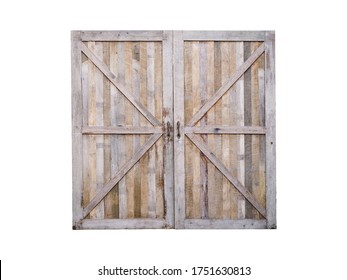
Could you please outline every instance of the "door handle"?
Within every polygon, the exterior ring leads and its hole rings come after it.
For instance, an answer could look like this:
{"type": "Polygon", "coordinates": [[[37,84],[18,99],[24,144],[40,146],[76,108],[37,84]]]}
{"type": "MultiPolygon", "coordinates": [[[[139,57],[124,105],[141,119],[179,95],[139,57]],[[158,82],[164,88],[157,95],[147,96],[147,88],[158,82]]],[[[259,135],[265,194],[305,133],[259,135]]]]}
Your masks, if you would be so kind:
{"type": "Polygon", "coordinates": [[[170,123],[168,120],[167,125],[167,137],[170,137],[170,123]]]}
{"type": "Polygon", "coordinates": [[[180,121],[177,121],[177,134],[178,140],[181,136],[180,127],[180,121]]]}

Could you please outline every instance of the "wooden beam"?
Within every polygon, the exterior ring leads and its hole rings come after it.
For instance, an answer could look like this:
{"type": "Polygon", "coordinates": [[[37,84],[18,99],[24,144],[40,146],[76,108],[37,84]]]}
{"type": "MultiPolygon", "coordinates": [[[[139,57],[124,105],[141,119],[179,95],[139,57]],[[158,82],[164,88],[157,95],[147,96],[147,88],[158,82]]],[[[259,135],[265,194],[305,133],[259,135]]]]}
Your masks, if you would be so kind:
{"type": "Polygon", "coordinates": [[[145,229],[166,228],[171,228],[164,219],[149,219],[139,218],[137,219],[86,219],[81,222],[79,229],[145,229]]]}
{"type": "Polygon", "coordinates": [[[163,121],[167,129],[171,131],[169,136],[166,132],[164,139],[163,155],[164,175],[163,173],[164,179],[165,210],[166,217],[165,217],[169,227],[173,228],[175,224],[174,201],[174,173],[173,166],[174,158],[173,133],[172,129],[173,121],[173,69],[172,65],[173,53],[173,31],[164,31],[165,39],[162,46],[163,50],[163,73],[162,77],[163,81],[163,121]]]}
{"type": "Polygon", "coordinates": [[[231,183],[251,204],[255,207],[264,218],[266,217],[266,211],[254,197],[253,194],[248,191],[237,178],[234,177],[231,173],[219,159],[211,152],[209,150],[205,143],[202,142],[196,135],[192,134],[186,134],[191,141],[195,144],[198,149],[205,154],[205,155],[216,167],[231,183]]]}
{"type": "Polygon", "coordinates": [[[178,137],[179,132],[178,123],[181,123],[181,129],[183,128],[184,120],[184,66],[183,62],[184,50],[182,36],[182,31],[174,31],[174,42],[173,46],[174,60],[173,68],[174,67],[174,132],[174,172],[175,200],[175,228],[184,228],[185,210],[185,165],[184,144],[185,138],[183,133],[178,137]]]}
{"type": "Polygon", "coordinates": [[[82,218],[82,203],[83,183],[82,164],[83,166],[82,149],[82,136],[81,132],[83,111],[82,106],[82,94],[81,75],[82,69],[81,52],[80,45],[81,47],[80,31],[73,31],[71,34],[71,55],[72,59],[71,61],[72,83],[71,82],[72,92],[71,100],[72,108],[72,172],[73,194],[73,227],[76,227],[78,223],[82,218]]]}
{"type": "Polygon", "coordinates": [[[109,67],[96,56],[86,45],[82,43],[81,45],[81,49],[82,51],[95,65],[110,81],[113,85],[117,87],[122,94],[132,103],[135,107],[152,125],[156,126],[160,126],[161,124],[139,101],[135,99],[135,98],[132,94],[127,91],[125,87],[121,84],[115,75],[110,71],[109,67]]]}
{"type": "Polygon", "coordinates": [[[95,127],[88,126],[90,127],[84,127],[82,128],[82,132],[83,134],[92,135],[100,135],[119,134],[123,134],[121,135],[130,134],[145,134],[162,133],[162,127],[99,127],[93,126],[95,127]]]}
{"type": "Polygon", "coordinates": [[[186,220],[185,221],[185,228],[190,229],[264,229],[268,226],[265,219],[261,220],[246,219],[240,220],[235,220],[213,219],[188,219],[186,220]]]}
{"type": "Polygon", "coordinates": [[[245,72],[260,56],[263,52],[264,52],[265,48],[264,42],[236,71],[228,81],[204,104],[188,123],[187,126],[192,126],[196,124],[208,111],[238,80],[245,72]]]}
{"type": "Polygon", "coordinates": [[[85,218],[100,202],[113,188],[127,173],[134,165],[155,143],[160,137],[163,133],[159,133],[151,136],[147,142],[135,152],[131,159],[123,165],[115,175],[113,179],[112,179],[106,184],[104,186],[88,204],[83,211],[83,218],[85,218]]]}
{"type": "Polygon", "coordinates": [[[265,41],[265,31],[183,31],[183,40],[186,41],[265,41]]]}
{"type": "Polygon", "coordinates": [[[194,127],[185,127],[185,133],[189,133],[189,134],[193,133],[198,134],[266,134],[266,129],[265,127],[255,126],[224,126],[206,125],[208,126],[194,127]]]}
{"type": "Polygon", "coordinates": [[[81,37],[82,41],[162,41],[164,38],[163,31],[136,31],[133,30],[129,31],[81,31],[81,37]]]}
{"type": "Polygon", "coordinates": [[[265,120],[265,124],[268,130],[266,137],[266,204],[267,214],[268,228],[276,228],[276,157],[276,126],[275,103],[275,32],[271,31],[266,32],[265,51],[265,107],[266,113],[265,120]]]}

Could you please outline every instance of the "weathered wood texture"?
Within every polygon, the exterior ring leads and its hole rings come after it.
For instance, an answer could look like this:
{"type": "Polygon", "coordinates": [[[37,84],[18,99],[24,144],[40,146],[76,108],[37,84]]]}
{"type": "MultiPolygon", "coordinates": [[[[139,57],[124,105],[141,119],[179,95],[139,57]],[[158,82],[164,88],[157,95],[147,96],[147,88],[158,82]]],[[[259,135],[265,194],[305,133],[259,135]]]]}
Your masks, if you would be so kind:
{"type": "Polygon", "coordinates": [[[277,228],[276,217],[276,134],[275,101],[275,33],[269,30],[266,34],[266,39],[265,44],[266,48],[265,67],[265,108],[266,112],[265,123],[268,128],[268,132],[266,136],[266,198],[267,218],[268,228],[277,228]]]}
{"type": "Polygon", "coordinates": [[[184,75],[183,52],[184,52],[182,36],[182,32],[178,31],[174,33],[173,55],[174,77],[174,125],[173,123],[174,131],[174,167],[175,205],[175,228],[184,228],[185,210],[185,175],[189,170],[189,166],[185,166],[185,147],[184,142],[185,138],[179,130],[183,128],[177,124],[183,124],[185,119],[184,102],[184,75]]]}
{"type": "Polygon", "coordinates": [[[202,139],[218,161],[210,165],[211,159],[203,173],[201,171],[202,163],[206,160],[204,155],[200,154],[200,150],[189,141],[185,141],[185,157],[186,171],[185,192],[186,218],[191,219],[244,219],[247,214],[247,218],[254,219],[263,219],[265,215],[265,157],[261,150],[266,132],[264,114],[264,63],[264,44],[249,42],[253,50],[248,57],[244,57],[244,42],[184,42],[184,76],[185,86],[184,90],[185,114],[185,121],[189,123],[185,128],[185,133],[201,134],[203,138],[196,138],[199,144],[202,139]],[[247,171],[247,176],[251,178],[250,185],[245,183],[246,170],[245,161],[247,157],[252,157],[252,164],[247,171]],[[244,71],[251,71],[250,87],[245,86],[244,71]],[[252,119],[245,127],[245,110],[246,106],[252,119]],[[245,134],[251,137],[251,150],[245,146],[245,134]],[[203,187],[201,183],[207,181],[207,200],[202,193],[203,187]],[[202,213],[200,204],[207,204],[208,212],[207,216],[202,213]],[[244,196],[252,193],[253,205],[244,196]],[[251,205],[251,213],[246,213],[246,203],[251,205]],[[253,103],[244,98],[246,94],[250,95],[253,103]],[[209,81],[210,89],[205,86],[204,81],[209,81]],[[239,186],[243,190],[243,194],[236,190],[239,186]],[[234,184],[229,180],[230,176],[235,179],[234,184]],[[220,172],[223,164],[224,172],[220,172]],[[199,75],[205,78],[197,79],[199,75]],[[192,127],[196,121],[197,125],[192,127]]]}
{"type": "Polygon", "coordinates": [[[276,228],[275,117],[275,81],[274,32],[265,31],[72,31],[72,46],[73,174],[74,192],[73,196],[74,226],[78,228],[276,228]]]}
{"type": "MultiPolygon", "coordinates": [[[[172,102],[164,100],[164,96],[170,96],[172,101],[171,69],[172,45],[172,38],[163,40],[162,32],[150,32],[145,34],[140,32],[121,33],[114,38],[111,33],[86,32],[74,33],[79,35],[78,44],[73,41],[73,69],[77,81],[73,80],[73,91],[80,94],[73,99],[74,106],[83,113],[74,118],[74,123],[78,122],[78,147],[83,155],[83,161],[80,165],[84,180],[80,184],[83,211],[74,219],[77,228],[87,228],[94,223],[86,223],[87,220],[106,220],[114,219],[115,228],[120,228],[127,223],[135,228],[156,226],[161,227],[173,227],[173,179],[171,170],[173,157],[172,140],[164,137],[162,122],[167,121],[173,122],[172,102]],[[164,225],[152,221],[153,219],[165,219],[164,225]],[[141,220],[140,226],[128,221],[133,219],[141,220]],[[79,66],[82,70],[78,71],[77,56],[83,59],[79,66]],[[110,37],[103,42],[100,38],[110,37]],[[164,86],[164,80],[170,84],[164,86]],[[142,36],[148,36],[144,41],[142,36]],[[146,219],[149,223],[144,226],[146,219]],[[164,152],[166,161],[164,166],[164,152]]],[[[78,197],[75,190],[74,206],[78,197]]],[[[74,213],[81,212],[75,206],[74,213]]],[[[111,223],[105,222],[105,229],[111,223]]],[[[78,185],[77,178],[73,185],[78,185]]]]}

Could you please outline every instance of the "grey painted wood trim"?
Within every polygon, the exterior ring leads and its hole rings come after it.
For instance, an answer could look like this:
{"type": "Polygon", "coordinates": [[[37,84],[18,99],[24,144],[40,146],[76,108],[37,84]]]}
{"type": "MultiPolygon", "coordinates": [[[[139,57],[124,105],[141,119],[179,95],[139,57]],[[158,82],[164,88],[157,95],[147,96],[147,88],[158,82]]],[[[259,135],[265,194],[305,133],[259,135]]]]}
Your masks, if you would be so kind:
{"type": "Polygon", "coordinates": [[[263,229],[267,228],[267,225],[266,220],[255,220],[251,219],[239,220],[233,220],[211,219],[187,219],[184,224],[186,229],[263,229]]]}
{"type": "Polygon", "coordinates": [[[81,40],[79,31],[73,31],[71,34],[71,54],[72,58],[71,65],[72,78],[71,82],[72,90],[71,100],[72,118],[72,173],[73,195],[73,226],[74,228],[78,227],[79,223],[82,218],[82,201],[83,179],[82,164],[83,166],[82,149],[82,132],[81,134],[83,112],[82,111],[82,96],[81,73],[82,64],[81,57],[81,40]]]}
{"type": "Polygon", "coordinates": [[[180,129],[184,129],[184,61],[182,32],[176,31],[174,34],[174,59],[173,63],[174,71],[174,142],[174,164],[175,200],[175,228],[179,229],[184,227],[185,211],[185,170],[184,145],[185,137],[183,133],[178,137],[179,130],[177,125],[180,124],[180,129]]]}
{"type": "Polygon", "coordinates": [[[267,129],[266,140],[266,204],[268,228],[277,228],[276,215],[276,118],[275,109],[276,105],[275,96],[276,95],[275,90],[275,32],[273,31],[266,32],[265,51],[265,108],[266,112],[265,119],[265,124],[267,129]]]}
{"type": "Polygon", "coordinates": [[[165,37],[163,31],[137,31],[131,30],[125,31],[127,30],[121,31],[107,31],[97,30],[95,31],[81,31],[81,40],[84,41],[162,41],[165,37]]]}
{"type": "Polygon", "coordinates": [[[183,31],[183,40],[186,41],[265,41],[265,31],[183,31]]]}
{"type": "Polygon", "coordinates": [[[165,219],[92,219],[84,219],[78,229],[141,229],[166,228],[170,228],[165,219]]]}

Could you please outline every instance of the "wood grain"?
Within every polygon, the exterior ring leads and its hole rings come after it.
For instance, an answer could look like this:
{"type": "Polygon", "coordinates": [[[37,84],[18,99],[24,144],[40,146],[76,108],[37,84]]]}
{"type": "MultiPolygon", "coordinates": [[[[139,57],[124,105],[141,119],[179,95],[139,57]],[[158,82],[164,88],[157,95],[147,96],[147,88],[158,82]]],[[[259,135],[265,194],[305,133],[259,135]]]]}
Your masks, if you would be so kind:
{"type": "Polygon", "coordinates": [[[251,193],[236,179],[224,165],[214,154],[210,152],[204,143],[194,135],[190,134],[186,134],[191,141],[202,151],[205,155],[222,173],[239,192],[258,210],[260,214],[264,217],[266,216],[266,212],[264,208],[259,204],[251,193]]]}
{"type": "MultiPolygon", "coordinates": [[[[148,218],[155,218],[156,216],[156,158],[155,151],[154,147],[149,150],[148,167],[148,218]]],[[[147,102],[148,110],[153,116],[155,113],[155,99],[154,101],[155,93],[154,67],[155,66],[154,51],[154,43],[150,41],[147,45],[147,102]]]]}
{"type": "Polygon", "coordinates": [[[232,41],[265,41],[265,31],[183,31],[183,39],[186,41],[225,41],[223,42],[232,41]]]}
{"type": "MultiPolygon", "coordinates": [[[[124,58],[124,75],[126,83],[126,88],[127,92],[132,92],[133,89],[132,76],[133,73],[132,68],[134,42],[124,42],[124,49],[125,53],[124,58]]],[[[134,218],[135,216],[134,210],[135,206],[134,197],[134,187],[135,189],[134,180],[134,170],[133,168],[128,171],[125,177],[126,192],[127,206],[127,211],[126,218],[134,218]]],[[[135,109],[128,101],[125,105],[125,126],[132,126],[133,120],[133,115],[136,114],[135,109]]],[[[127,157],[133,155],[135,151],[133,146],[134,140],[133,135],[125,135],[124,138],[127,157]]],[[[132,93],[132,97],[135,102],[139,103],[133,94],[132,93]]]]}
{"type": "Polygon", "coordinates": [[[188,123],[187,126],[191,126],[193,125],[200,120],[213,105],[219,100],[232,85],[236,82],[253,63],[264,51],[264,44],[262,44],[247,60],[246,62],[242,64],[242,66],[237,69],[237,70],[228,81],[206,102],[188,123]]]}
{"type": "MultiPolygon", "coordinates": [[[[253,135],[258,134],[265,134],[266,132],[266,128],[262,126],[243,126],[213,125],[203,125],[205,126],[197,127],[186,127],[185,130],[186,133],[205,134],[243,134],[241,135],[249,134],[253,135]]],[[[210,113],[211,117],[213,116],[210,113]]]]}
{"type": "MultiPolygon", "coordinates": [[[[118,125],[125,126],[125,117],[126,113],[125,108],[126,101],[121,93],[117,87],[115,98],[116,103],[114,108],[115,110],[115,115],[118,125]]],[[[120,179],[118,184],[119,194],[119,218],[123,219],[127,217],[127,193],[126,182],[125,178],[120,179]]],[[[117,62],[118,78],[120,83],[125,84],[125,42],[117,43],[117,52],[118,64],[117,62]]],[[[118,167],[117,171],[114,175],[118,173],[120,167],[124,165],[127,158],[126,141],[125,137],[118,136],[115,140],[117,140],[118,167]]]]}
{"type": "MultiPolygon", "coordinates": [[[[207,187],[208,213],[207,217],[210,218],[215,216],[215,210],[217,206],[215,199],[215,194],[214,189],[216,188],[215,179],[216,170],[214,165],[207,161],[207,168],[208,174],[207,183],[207,187]]],[[[207,54],[207,63],[206,67],[207,75],[206,79],[207,87],[207,98],[209,98],[215,93],[214,68],[215,70],[214,53],[214,42],[206,42],[207,54]]],[[[209,125],[213,125],[215,121],[215,109],[216,108],[212,107],[206,117],[206,122],[205,126],[201,127],[200,128],[203,129],[209,125]]],[[[214,135],[207,135],[207,142],[209,149],[214,149],[215,139],[214,135]]],[[[188,127],[186,127],[184,132],[189,133],[187,131],[188,127]]],[[[190,133],[195,133],[194,131],[190,133]]],[[[203,134],[208,134],[207,132],[203,134]]],[[[195,127],[198,129],[199,127],[195,127]]]]}
{"type": "MultiPolygon", "coordinates": [[[[154,116],[162,123],[163,117],[163,72],[162,62],[163,58],[162,47],[162,42],[155,42],[154,45],[154,92],[155,112],[154,116]]],[[[156,202],[156,218],[164,218],[164,181],[163,172],[164,174],[163,157],[163,143],[164,141],[162,136],[154,146],[155,151],[156,165],[156,202]]]]}
{"type": "Polygon", "coordinates": [[[268,131],[266,135],[266,194],[267,224],[268,228],[276,228],[276,187],[275,189],[276,181],[276,133],[275,98],[275,34],[272,30],[266,33],[266,39],[265,44],[266,48],[265,63],[265,103],[266,115],[265,120],[268,131]]]}
{"type": "MultiPolygon", "coordinates": [[[[207,69],[208,65],[207,56],[207,51],[208,51],[206,42],[199,42],[199,81],[200,103],[199,108],[207,101],[208,95],[207,91],[208,91],[207,85],[208,81],[207,69]]],[[[207,160],[203,154],[204,153],[200,153],[200,216],[204,219],[208,218],[208,167],[207,160]]],[[[200,124],[201,126],[205,126],[207,123],[207,115],[201,119],[200,124]]],[[[207,143],[207,135],[202,135],[201,137],[204,142],[207,143]]]]}
{"type": "Polygon", "coordinates": [[[187,219],[184,224],[185,228],[190,229],[262,229],[266,228],[266,221],[264,220],[254,220],[250,219],[244,220],[235,220],[229,221],[231,220],[213,219],[187,219]]]}
{"type": "Polygon", "coordinates": [[[163,31],[137,31],[133,30],[125,31],[104,31],[101,30],[97,31],[79,31],[81,34],[81,41],[104,41],[102,42],[110,41],[115,42],[120,41],[118,42],[131,41],[162,41],[165,37],[163,31]]]}
{"type": "Polygon", "coordinates": [[[182,32],[177,30],[174,34],[173,52],[174,64],[174,109],[174,144],[175,148],[174,155],[174,167],[175,173],[174,177],[175,187],[175,228],[184,228],[185,210],[185,197],[184,193],[185,181],[184,147],[184,136],[178,137],[177,123],[180,122],[184,129],[184,63],[183,65],[184,50],[182,36],[182,32]]]}
{"type": "Polygon", "coordinates": [[[163,70],[162,74],[163,92],[163,124],[170,124],[169,128],[171,131],[170,136],[164,136],[163,156],[164,174],[163,173],[164,181],[164,197],[165,201],[164,208],[164,215],[166,219],[168,227],[174,228],[175,224],[174,201],[174,172],[173,168],[174,164],[174,156],[173,141],[174,137],[172,129],[174,121],[173,110],[173,78],[173,32],[167,31],[165,33],[166,38],[163,42],[162,49],[163,47],[163,64],[162,66],[163,70]]]}
{"type": "MultiPolygon", "coordinates": [[[[192,154],[186,153],[187,157],[191,158],[192,170],[192,182],[191,186],[187,185],[185,186],[192,189],[192,211],[191,216],[186,217],[193,218],[200,218],[200,206],[201,202],[200,197],[201,190],[200,181],[201,174],[200,173],[200,154],[198,150],[192,145],[192,154]]],[[[191,75],[192,89],[191,95],[192,101],[191,103],[192,107],[192,112],[193,116],[199,109],[201,104],[200,98],[199,85],[199,63],[200,65],[199,56],[199,42],[189,42],[191,45],[191,51],[189,54],[192,58],[192,67],[190,75],[191,75]]]]}
{"type": "MultiPolygon", "coordinates": [[[[148,152],[140,159],[141,173],[141,218],[148,218],[148,152]]],[[[140,101],[147,109],[147,49],[147,42],[140,42],[140,101]]],[[[141,129],[143,129],[147,122],[145,119],[141,118],[140,121],[141,129]]],[[[146,138],[143,134],[140,139],[141,146],[146,142],[146,138]]],[[[152,130],[152,127],[146,127],[147,130],[152,130]]]]}
{"type": "Polygon", "coordinates": [[[83,111],[81,78],[82,72],[81,50],[80,49],[81,39],[79,31],[73,31],[71,34],[71,69],[72,77],[71,81],[72,95],[71,101],[72,113],[72,172],[73,194],[73,227],[77,228],[82,217],[82,208],[83,178],[82,170],[83,162],[83,149],[82,136],[81,132],[83,111]]]}
{"type": "Polygon", "coordinates": [[[166,228],[217,229],[276,228],[275,94],[274,31],[75,31],[71,33],[72,75],[73,204],[73,225],[75,229],[166,228]]]}
{"type": "MultiPolygon", "coordinates": [[[[156,125],[160,125],[159,121],[139,102],[134,98],[134,97],[119,80],[99,58],[84,44],[82,44],[82,50],[85,55],[90,59],[111,82],[119,89],[128,100],[132,103],[135,108],[141,112],[141,113],[151,124],[156,125]]],[[[125,42],[126,47],[126,51],[132,51],[128,48],[131,48],[131,43],[127,42],[125,42]]],[[[131,63],[131,61],[128,62],[131,63]]]]}
{"type": "Polygon", "coordinates": [[[136,151],[129,161],[126,162],[119,170],[116,174],[114,178],[113,178],[106,184],[103,187],[94,197],[83,210],[83,216],[86,217],[98,204],[113,187],[122,179],[133,166],[143,155],[149,149],[153,146],[156,141],[160,138],[161,134],[153,134],[145,144],[140,148],[136,151]]]}

